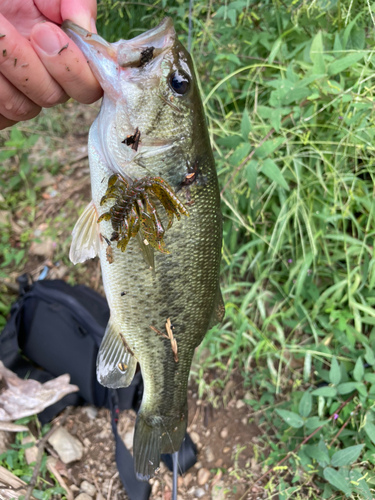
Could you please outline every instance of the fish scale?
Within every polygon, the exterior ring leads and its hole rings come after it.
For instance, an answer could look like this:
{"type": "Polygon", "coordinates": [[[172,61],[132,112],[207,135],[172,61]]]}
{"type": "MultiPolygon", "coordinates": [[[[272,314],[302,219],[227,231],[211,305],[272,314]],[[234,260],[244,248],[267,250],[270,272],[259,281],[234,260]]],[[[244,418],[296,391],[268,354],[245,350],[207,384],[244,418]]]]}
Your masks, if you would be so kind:
{"type": "MultiPolygon", "coordinates": [[[[210,327],[222,320],[224,309],[219,285],[222,233],[219,188],[202,105],[190,56],[178,41],[171,19],[166,18],[159,26],[132,40],[109,44],[97,35],[86,36],[86,31],[70,22],[64,23],[65,29],[85,54],[104,91],[102,108],[89,133],[89,156],[93,199],[74,227],[70,257],[75,264],[99,254],[104,286],[111,313],[110,320],[98,356],[97,371],[99,382],[110,387],[123,387],[130,384],[138,362],[141,368],[144,384],[144,393],[136,424],[133,449],[137,478],[147,480],[158,471],[161,453],[177,452],[187,431],[187,384],[194,351],[210,327]],[[108,246],[113,230],[111,220],[95,221],[119,202],[110,198],[101,206],[100,201],[106,193],[109,179],[114,173],[121,174],[129,185],[136,179],[162,178],[188,210],[164,233],[163,241],[170,254],[158,252],[148,244],[147,235],[140,228],[136,238],[131,237],[125,251],[118,249],[115,240],[108,246]],[[154,46],[153,57],[141,68],[137,56],[148,46],[154,46]],[[133,135],[136,128],[140,133],[140,141],[134,149],[126,145],[125,138],[133,135]],[[120,67],[117,57],[120,53],[125,65],[120,67]],[[182,95],[180,84],[186,89],[186,95],[182,95]],[[167,326],[169,320],[171,324],[172,338],[167,326]]],[[[165,229],[168,225],[168,218],[158,195],[150,189],[150,201],[165,229]]]]}

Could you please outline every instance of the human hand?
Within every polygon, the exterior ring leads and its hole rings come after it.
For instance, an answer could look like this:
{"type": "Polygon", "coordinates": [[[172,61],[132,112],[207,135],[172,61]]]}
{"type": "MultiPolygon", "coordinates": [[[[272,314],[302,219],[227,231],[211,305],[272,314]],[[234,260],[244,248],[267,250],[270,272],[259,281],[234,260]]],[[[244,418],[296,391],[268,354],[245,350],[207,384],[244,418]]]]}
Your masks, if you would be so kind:
{"type": "Polygon", "coordinates": [[[69,37],[54,23],[61,24],[63,20],[68,19],[95,33],[96,0],[0,0],[0,130],[20,121],[31,119],[39,113],[42,107],[51,107],[72,97],[82,103],[91,103],[100,98],[102,91],[91,71],[83,54],[69,37]]]}

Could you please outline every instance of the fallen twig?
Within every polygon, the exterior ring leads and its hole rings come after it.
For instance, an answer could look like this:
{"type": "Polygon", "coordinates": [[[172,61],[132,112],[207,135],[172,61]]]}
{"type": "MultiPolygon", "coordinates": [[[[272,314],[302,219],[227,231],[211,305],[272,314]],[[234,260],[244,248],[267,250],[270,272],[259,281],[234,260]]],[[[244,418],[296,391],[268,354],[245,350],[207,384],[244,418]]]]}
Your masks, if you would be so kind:
{"type": "Polygon", "coordinates": [[[41,465],[45,446],[48,440],[55,431],[64,424],[70,413],[70,408],[65,413],[53,426],[43,437],[39,442],[37,446],[38,450],[37,458],[35,464],[32,476],[27,488],[26,494],[24,500],[30,500],[33,490],[37,483],[38,475],[41,465]]]}
{"type": "Polygon", "coordinates": [[[361,405],[362,404],[358,404],[355,409],[351,413],[348,418],[331,441],[329,445],[330,448],[334,442],[339,436],[348,424],[352,417],[354,412],[358,411],[357,410],[361,405]]]}

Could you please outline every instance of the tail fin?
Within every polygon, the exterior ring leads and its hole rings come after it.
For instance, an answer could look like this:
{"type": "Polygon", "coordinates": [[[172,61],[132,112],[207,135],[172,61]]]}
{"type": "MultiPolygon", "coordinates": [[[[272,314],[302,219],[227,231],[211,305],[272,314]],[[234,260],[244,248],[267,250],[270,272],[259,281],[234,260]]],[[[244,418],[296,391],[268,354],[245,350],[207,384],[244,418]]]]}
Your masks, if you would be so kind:
{"type": "Polygon", "coordinates": [[[152,417],[148,419],[140,412],[138,413],[135,428],[133,452],[137,480],[146,481],[153,477],[159,466],[161,453],[169,453],[178,452],[184,438],[186,430],[186,419],[177,419],[169,420],[167,425],[162,417],[152,417]]]}

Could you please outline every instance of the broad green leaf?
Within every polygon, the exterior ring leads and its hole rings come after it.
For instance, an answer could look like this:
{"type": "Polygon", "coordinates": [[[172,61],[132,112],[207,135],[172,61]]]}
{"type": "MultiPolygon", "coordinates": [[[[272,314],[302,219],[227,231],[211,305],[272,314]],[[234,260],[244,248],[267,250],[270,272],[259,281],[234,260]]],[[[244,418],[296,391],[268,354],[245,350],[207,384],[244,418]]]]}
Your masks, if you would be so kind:
{"type": "Polygon", "coordinates": [[[308,350],[305,356],[304,365],[303,378],[305,382],[308,382],[310,378],[311,374],[312,358],[310,350],[309,352],[308,350]]]}
{"type": "Polygon", "coordinates": [[[243,113],[241,124],[241,134],[244,139],[244,140],[248,140],[248,138],[251,128],[251,124],[249,115],[247,109],[245,109],[243,113]]]}
{"type": "Polygon", "coordinates": [[[303,395],[300,401],[299,406],[299,414],[303,417],[308,417],[311,411],[312,407],[312,397],[310,392],[306,391],[303,395]]]}
{"type": "Polygon", "coordinates": [[[289,425],[295,428],[299,428],[303,426],[304,422],[302,418],[297,414],[288,410],[276,409],[276,413],[289,425]]]}
{"type": "Polygon", "coordinates": [[[269,178],[274,182],[275,182],[285,189],[289,191],[289,187],[282,174],[279,168],[274,161],[270,159],[266,159],[263,164],[262,169],[261,167],[261,172],[269,178]]]}
{"type": "Polygon", "coordinates": [[[365,472],[362,474],[360,470],[356,469],[354,469],[350,471],[350,480],[351,480],[355,490],[361,493],[363,500],[373,500],[373,496],[372,495],[369,487],[367,483],[366,473],[365,472]],[[353,480],[355,483],[357,484],[353,484],[353,480]]]}
{"type": "Polygon", "coordinates": [[[319,448],[318,443],[314,445],[307,445],[303,448],[305,452],[309,457],[314,459],[323,464],[325,464],[321,466],[325,466],[330,463],[330,459],[328,454],[326,450],[323,450],[319,448]]]}
{"type": "Polygon", "coordinates": [[[341,378],[341,373],[340,366],[335,356],[332,360],[331,364],[330,373],[330,382],[335,385],[339,385],[341,378]]]}
{"type": "Polygon", "coordinates": [[[312,393],[312,395],[315,396],[332,397],[336,396],[337,392],[336,388],[327,386],[316,389],[312,393]]]}
{"type": "Polygon", "coordinates": [[[246,166],[246,175],[247,181],[251,190],[253,191],[256,189],[257,173],[257,161],[253,160],[251,160],[246,166]]]}
{"type": "Polygon", "coordinates": [[[326,72],[325,68],[325,64],[323,54],[323,42],[322,33],[320,30],[319,33],[315,36],[311,45],[310,54],[311,61],[313,62],[313,70],[315,74],[323,74],[326,72]]]}
{"type": "Polygon", "coordinates": [[[331,63],[328,67],[328,74],[331,76],[335,75],[343,71],[352,66],[357,62],[364,57],[364,53],[353,53],[349,55],[335,61],[331,63]]]}
{"type": "Polygon", "coordinates": [[[326,424],[331,421],[328,419],[323,421],[317,416],[316,416],[308,418],[305,422],[305,427],[310,431],[312,431],[318,428],[318,427],[326,425],[326,424]]]}
{"type": "Polygon", "coordinates": [[[371,347],[366,344],[365,343],[365,347],[366,353],[364,357],[367,363],[371,365],[374,365],[375,363],[375,357],[374,352],[371,348],[371,347]]]}
{"type": "Polygon", "coordinates": [[[353,464],[357,460],[360,455],[362,450],[365,445],[361,444],[359,445],[351,446],[344,449],[338,451],[332,456],[331,461],[331,465],[334,467],[339,467],[353,464]]]}
{"type": "Polygon", "coordinates": [[[355,382],[345,382],[347,383],[343,383],[338,386],[337,389],[338,394],[343,395],[348,394],[358,388],[358,384],[355,382]]]}
{"type": "Polygon", "coordinates": [[[365,431],[367,435],[373,444],[375,445],[375,425],[372,423],[368,421],[366,421],[364,428],[365,431]]]}
{"type": "Polygon", "coordinates": [[[366,373],[364,376],[364,380],[372,384],[375,384],[375,373],[366,373]]]}
{"type": "Polygon", "coordinates": [[[353,378],[358,382],[363,381],[364,371],[363,363],[361,357],[358,357],[355,367],[353,371],[353,378]]]}
{"type": "Polygon", "coordinates": [[[341,473],[330,467],[326,467],[323,471],[324,478],[333,486],[343,492],[347,495],[351,494],[351,489],[349,480],[344,477],[341,473]]]}
{"type": "Polygon", "coordinates": [[[251,146],[248,142],[244,144],[240,144],[231,156],[229,160],[230,164],[234,165],[235,166],[239,164],[249,153],[251,148],[251,146]]]}
{"type": "Polygon", "coordinates": [[[271,64],[272,64],[276,56],[279,51],[283,40],[281,39],[283,38],[278,38],[275,42],[269,55],[268,59],[268,63],[271,64]]]}

